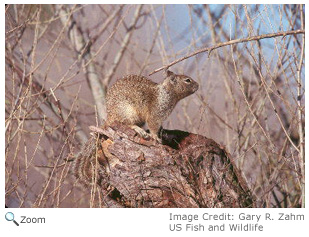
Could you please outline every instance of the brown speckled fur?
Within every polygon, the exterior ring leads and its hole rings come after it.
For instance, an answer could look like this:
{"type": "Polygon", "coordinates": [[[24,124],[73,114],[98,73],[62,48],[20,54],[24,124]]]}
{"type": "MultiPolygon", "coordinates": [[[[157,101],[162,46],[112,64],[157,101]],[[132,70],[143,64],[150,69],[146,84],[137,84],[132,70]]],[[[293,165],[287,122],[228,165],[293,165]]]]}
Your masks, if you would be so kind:
{"type": "Polygon", "coordinates": [[[171,113],[178,101],[194,93],[198,88],[198,83],[189,77],[184,75],[177,75],[170,71],[167,71],[165,80],[158,84],[143,76],[133,75],[126,76],[115,83],[107,92],[106,102],[107,108],[107,125],[111,125],[115,120],[128,125],[132,125],[143,126],[146,122],[151,134],[154,138],[158,138],[158,133],[163,122],[171,113]]]}

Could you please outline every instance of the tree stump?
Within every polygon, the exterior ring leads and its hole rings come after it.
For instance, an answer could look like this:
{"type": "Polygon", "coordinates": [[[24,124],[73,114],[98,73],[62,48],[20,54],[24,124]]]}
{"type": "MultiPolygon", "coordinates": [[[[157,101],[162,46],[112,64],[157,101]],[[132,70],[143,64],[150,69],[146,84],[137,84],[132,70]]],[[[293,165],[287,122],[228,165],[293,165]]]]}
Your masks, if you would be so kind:
{"type": "Polygon", "coordinates": [[[142,138],[132,129],[119,123],[115,123],[111,126],[102,128],[90,127],[94,134],[83,147],[74,162],[74,173],[78,180],[84,184],[89,190],[94,186],[98,187],[101,192],[100,201],[104,207],[208,207],[254,207],[254,201],[251,193],[245,181],[228,153],[213,140],[196,134],[175,130],[162,130],[162,145],[152,139],[146,140],[142,138]]]}

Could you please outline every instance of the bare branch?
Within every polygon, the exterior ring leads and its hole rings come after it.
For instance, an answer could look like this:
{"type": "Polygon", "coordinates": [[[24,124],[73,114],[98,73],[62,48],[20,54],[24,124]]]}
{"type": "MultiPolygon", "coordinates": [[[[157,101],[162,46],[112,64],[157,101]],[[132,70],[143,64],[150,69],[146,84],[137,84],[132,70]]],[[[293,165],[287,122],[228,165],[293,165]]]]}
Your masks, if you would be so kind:
{"type": "Polygon", "coordinates": [[[226,42],[220,43],[216,45],[209,47],[203,48],[188,55],[178,59],[169,64],[159,68],[150,73],[149,76],[160,71],[168,68],[184,60],[194,56],[201,53],[208,52],[209,56],[212,51],[213,50],[222,47],[246,42],[259,40],[269,38],[279,37],[282,36],[284,37],[288,35],[303,34],[305,34],[305,30],[300,29],[302,30],[297,30],[281,32],[266,34],[261,35],[257,36],[254,36],[246,38],[233,40],[226,42]]]}
{"type": "MultiPolygon", "coordinates": [[[[305,146],[303,129],[303,125],[302,116],[303,112],[301,100],[302,94],[302,85],[301,74],[303,63],[305,52],[305,37],[303,34],[301,48],[301,53],[297,69],[297,101],[298,109],[297,107],[298,115],[298,123],[299,143],[299,158],[301,170],[302,178],[301,177],[302,198],[302,207],[305,207],[305,151],[304,146],[305,146]]],[[[300,5],[300,14],[301,26],[303,30],[304,28],[304,12],[303,5],[300,5]]]]}
{"type": "Polygon", "coordinates": [[[143,5],[138,5],[135,11],[134,16],[130,25],[128,31],[125,36],[122,42],[119,50],[114,59],[114,61],[112,65],[109,69],[104,79],[104,84],[107,85],[111,79],[111,78],[115,72],[118,66],[130,41],[134,31],[137,23],[141,15],[140,15],[143,5]]]}
{"type": "MultiPolygon", "coordinates": [[[[71,15],[68,16],[67,11],[64,6],[55,5],[59,9],[60,18],[64,26],[69,23],[69,35],[71,42],[75,49],[78,54],[82,53],[81,54],[83,63],[84,64],[88,61],[93,58],[92,54],[90,50],[85,50],[86,45],[86,41],[83,35],[78,28],[74,21],[71,17],[71,15]],[[83,49],[83,54],[82,52],[83,49]]],[[[96,71],[94,63],[90,61],[85,68],[85,73],[89,82],[94,99],[97,109],[100,120],[102,121],[106,119],[105,98],[105,90],[100,80],[96,71]]]]}

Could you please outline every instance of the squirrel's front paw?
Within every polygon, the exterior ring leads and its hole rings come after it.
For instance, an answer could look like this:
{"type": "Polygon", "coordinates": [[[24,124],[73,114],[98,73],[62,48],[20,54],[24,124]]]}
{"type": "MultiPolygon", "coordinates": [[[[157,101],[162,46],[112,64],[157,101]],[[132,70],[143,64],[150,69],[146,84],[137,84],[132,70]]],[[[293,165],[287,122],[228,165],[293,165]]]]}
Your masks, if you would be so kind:
{"type": "Polygon", "coordinates": [[[162,139],[160,138],[159,137],[157,134],[153,135],[152,133],[151,136],[155,141],[156,141],[161,144],[162,144],[162,139]]]}
{"type": "Polygon", "coordinates": [[[138,133],[141,137],[146,138],[146,139],[150,137],[150,134],[149,134],[143,129],[136,125],[131,125],[130,127],[138,133]]]}
{"type": "Polygon", "coordinates": [[[131,125],[131,128],[137,132],[141,137],[147,140],[149,140],[150,137],[154,139],[157,142],[161,144],[162,144],[162,139],[160,138],[159,137],[157,134],[150,134],[148,133],[143,129],[136,125],[131,125]]]}

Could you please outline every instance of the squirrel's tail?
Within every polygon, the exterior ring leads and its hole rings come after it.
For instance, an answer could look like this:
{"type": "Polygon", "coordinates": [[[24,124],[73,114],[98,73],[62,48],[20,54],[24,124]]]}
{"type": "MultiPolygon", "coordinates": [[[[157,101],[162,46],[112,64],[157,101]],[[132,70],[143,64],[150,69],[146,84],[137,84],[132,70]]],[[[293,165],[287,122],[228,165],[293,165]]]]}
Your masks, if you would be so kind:
{"type": "Polygon", "coordinates": [[[88,186],[95,183],[95,182],[99,182],[95,178],[97,173],[96,170],[98,166],[96,163],[95,155],[96,149],[96,140],[94,137],[90,137],[86,143],[83,146],[81,150],[77,155],[73,163],[72,171],[77,180],[85,186],[88,186]]]}

